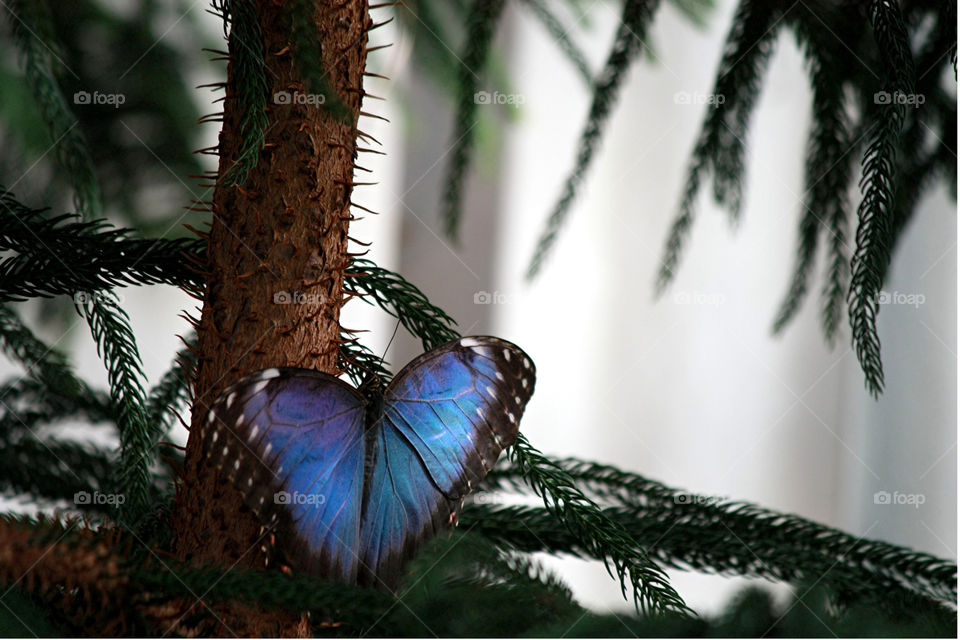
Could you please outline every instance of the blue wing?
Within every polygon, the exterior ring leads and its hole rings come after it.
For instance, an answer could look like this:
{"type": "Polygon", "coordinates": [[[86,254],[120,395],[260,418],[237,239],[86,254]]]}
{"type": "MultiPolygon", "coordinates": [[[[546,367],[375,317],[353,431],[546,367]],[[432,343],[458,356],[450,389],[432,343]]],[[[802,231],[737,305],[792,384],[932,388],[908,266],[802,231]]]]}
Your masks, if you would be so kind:
{"type": "Polygon", "coordinates": [[[365,399],[353,388],[333,376],[305,369],[267,369],[245,378],[222,393],[209,413],[202,435],[204,451],[243,493],[246,502],[264,522],[274,523],[288,553],[303,570],[352,583],[357,576],[359,534],[363,489],[365,399]]]}
{"type": "Polygon", "coordinates": [[[360,537],[361,568],[359,581],[392,586],[399,580],[403,564],[423,538],[455,522],[463,497],[479,483],[504,449],[515,442],[520,418],[534,388],[535,370],[530,358],[516,345],[496,338],[481,336],[452,341],[418,357],[402,370],[384,392],[382,413],[372,433],[372,463],[365,498],[360,537]]]}

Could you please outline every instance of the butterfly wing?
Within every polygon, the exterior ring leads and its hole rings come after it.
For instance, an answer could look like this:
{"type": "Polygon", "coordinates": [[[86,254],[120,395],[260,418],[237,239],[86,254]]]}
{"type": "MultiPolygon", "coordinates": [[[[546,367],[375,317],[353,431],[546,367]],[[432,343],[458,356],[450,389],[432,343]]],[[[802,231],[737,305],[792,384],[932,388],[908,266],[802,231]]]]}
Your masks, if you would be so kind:
{"type": "Polygon", "coordinates": [[[463,497],[479,483],[499,457],[502,450],[515,442],[520,418],[533,390],[536,375],[532,361],[519,347],[497,338],[480,336],[450,342],[418,357],[400,372],[384,393],[382,414],[373,433],[372,460],[361,528],[361,581],[392,586],[399,580],[402,565],[423,538],[455,522],[463,497]]]}
{"type": "Polygon", "coordinates": [[[201,437],[204,451],[243,493],[246,504],[266,523],[275,523],[291,558],[297,558],[298,569],[352,583],[357,576],[359,531],[363,490],[365,400],[356,390],[333,376],[305,369],[267,369],[247,377],[223,392],[210,411],[201,437]]]}

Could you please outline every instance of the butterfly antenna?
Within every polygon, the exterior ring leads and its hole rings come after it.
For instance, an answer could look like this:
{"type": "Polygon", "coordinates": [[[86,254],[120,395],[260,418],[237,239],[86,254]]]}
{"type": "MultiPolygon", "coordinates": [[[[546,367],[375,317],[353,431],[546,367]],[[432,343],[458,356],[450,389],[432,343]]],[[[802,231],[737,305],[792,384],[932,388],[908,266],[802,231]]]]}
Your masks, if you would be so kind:
{"type": "Polygon", "coordinates": [[[380,364],[379,368],[382,370],[384,366],[385,357],[397,334],[399,329],[400,323],[399,317],[396,324],[395,328],[390,339],[381,356],[380,360],[380,364]]]}

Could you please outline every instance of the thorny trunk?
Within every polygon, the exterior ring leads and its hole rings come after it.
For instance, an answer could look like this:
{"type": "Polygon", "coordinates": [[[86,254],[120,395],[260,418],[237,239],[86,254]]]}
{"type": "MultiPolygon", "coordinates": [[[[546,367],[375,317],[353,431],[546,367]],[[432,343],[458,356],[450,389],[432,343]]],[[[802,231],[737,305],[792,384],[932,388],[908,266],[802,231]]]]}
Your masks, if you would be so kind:
{"type": "MultiPolygon", "coordinates": [[[[199,362],[196,374],[191,431],[172,518],[178,554],[185,559],[222,566],[263,567],[261,525],[228,482],[200,457],[198,431],[216,394],[241,376],[267,367],[290,366],[332,372],[336,370],[343,277],[348,258],[347,239],[353,171],[366,51],[366,31],[371,27],[366,0],[315,3],[314,15],[326,79],[351,112],[346,123],[315,104],[276,104],[272,98],[277,91],[309,93],[294,65],[283,1],[256,0],[257,13],[263,35],[269,102],[265,146],[242,188],[221,182],[215,188],[202,313],[197,329],[199,362]]],[[[214,611],[222,623],[216,634],[269,636],[310,634],[308,621],[302,616],[227,606],[214,611]]],[[[220,178],[232,167],[238,156],[240,112],[235,95],[235,69],[231,58],[228,68],[223,125],[219,140],[220,178]]]]}

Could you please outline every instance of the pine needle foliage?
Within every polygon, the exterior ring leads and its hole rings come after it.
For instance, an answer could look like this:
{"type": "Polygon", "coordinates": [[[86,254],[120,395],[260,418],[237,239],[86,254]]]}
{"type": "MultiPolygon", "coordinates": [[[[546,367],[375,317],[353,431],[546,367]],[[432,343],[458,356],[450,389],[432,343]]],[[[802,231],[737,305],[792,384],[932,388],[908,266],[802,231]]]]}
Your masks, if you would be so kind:
{"type": "Polygon", "coordinates": [[[123,488],[120,515],[132,522],[148,508],[150,447],[153,440],[145,409],[145,378],[137,345],[127,314],[123,310],[117,297],[111,290],[92,294],[77,294],[75,301],[78,312],[87,320],[100,355],[107,367],[113,412],[117,422],[121,445],[118,474],[118,486],[123,488]]]}
{"type": "Polygon", "coordinates": [[[268,121],[266,112],[268,95],[262,36],[253,0],[213,0],[213,10],[223,19],[224,35],[227,40],[230,59],[234,67],[235,84],[237,95],[233,97],[243,106],[240,127],[241,142],[236,162],[221,179],[226,184],[243,184],[250,170],[255,166],[265,141],[265,132],[268,121]]]}
{"type": "Polygon", "coordinates": [[[321,59],[321,46],[314,26],[313,15],[315,3],[310,0],[293,0],[285,5],[290,25],[289,29],[293,45],[294,61],[310,92],[323,96],[322,103],[324,107],[342,121],[346,121],[350,116],[350,112],[327,80],[326,74],[316,62],[321,59]]]}
{"type": "MultiPolygon", "coordinates": [[[[570,458],[553,462],[585,493],[606,507],[605,514],[623,526],[634,540],[660,562],[672,567],[801,583],[820,579],[836,593],[880,602],[892,591],[908,590],[937,604],[957,601],[957,564],[891,544],[856,537],[793,515],[774,512],[749,503],[724,501],[671,488],[641,476],[604,465],[570,458]]],[[[513,541],[511,530],[527,530],[528,541],[534,546],[555,544],[554,552],[563,552],[579,544],[553,522],[547,509],[527,507],[492,507],[474,504],[464,517],[492,536],[497,529],[513,541]]],[[[522,491],[527,475],[520,466],[495,469],[487,478],[488,486],[522,491]]]]}
{"type": "MultiPolygon", "coordinates": [[[[942,84],[944,68],[956,58],[956,5],[949,2],[800,3],[741,0],[730,29],[711,95],[717,98],[708,110],[693,149],[676,216],[669,229],[655,287],[659,295],[672,283],[695,217],[696,199],[707,177],[712,179],[712,197],[738,221],[742,206],[748,133],[770,57],[781,31],[794,31],[807,59],[814,109],[807,150],[805,184],[799,225],[797,254],[789,287],[773,322],[774,333],[783,332],[806,298],[821,236],[826,238],[827,264],[822,290],[821,317],[825,338],[832,344],[839,330],[843,308],[847,307],[853,342],[870,393],[877,397],[883,388],[883,375],[876,321],[879,295],[895,245],[924,192],[937,183],[956,184],[956,98],[942,84]],[[850,238],[851,212],[848,191],[857,173],[853,161],[859,157],[862,176],[855,237],[850,238]],[[927,144],[932,132],[937,144],[927,144]]],[[[592,100],[573,166],[540,235],[527,270],[528,279],[534,277],[553,248],[589,166],[616,98],[617,78],[633,58],[623,55],[624,27],[630,22],[629,10],[645,3],[625,1],[620,26],[605,69],[594,82],[592,100]]],[[[633,29],[639,41],[656,8],[651,2],[643,23],[633,29]]],[[[444,203],[457,201],[448,191],[444,203]]]]}
{"type": "Polygon", "coordinates": [[[90,218],[100,217],[101,212],[99,184],[88,151],[88,145],[57,81],[57,74],[64,73],[62,53],[50,48],[52,43],[56,43],[46,2],[27,0],[12,0],[5,5],[17,46],[22,56],[26,80],[50,133],[58,161],[68,171],[74,190],[74,201],[77,211],[90,218]]]}
{"type": "Polygon", "coordinates": [[[476,116],[479,105],[476,95],[481,83],[481,74],[493,41],[496,26],[503,12],[506,0],[475,0],[467,17],[465,48],[458,70],[456,95],[457,99],[456,111],[450,156],[445,181],[446,187],[442,202],[443,210],[441,214],[445,233],[449,239],[455,239],[458,228],[465,174],[475,135],[476,116]]]}
{"type": "Polygon", "coordinates": [[[636,545],[629,532],[601,511],[598,505],[581,491],[568,473],[531,446],[522,433],[510,451],[510,457],[534,493],[543,499],[546,512],[552,521],[561,525],[573,538],[589,557],[603,560],[610,574],[617,573],[625,597],[629,585],[633,592],[632,601],[644,612],[691,612],[670,584],[663,570],[652,562],[645,551],[636,545]]]}
{"type": "MultiPolygon", "coordinates": [[[[14,628],[6,612],[67,635],[203,635],[219,628],[209,602],[308,612],[315,630],[332,636],[675,635],[951,635],[955,622],[956,564],[882,542],[863,540],[791,515],[684,493],[646,478],[595,463],[546,457],[521,436],[506,465],[490,474],[484,499],[467,504],[459,530],[431,540],[414,560],[396,594],[332,584],[305,575],[175,563],[168,518],[182,456],[159,445],[187,411],[197,359],[196,337],[189,333],[167,372],[148,389],[138,345],[117,287],[163,284],[202,294],[207,239],[152,239],[138,229],[115,226],[96,213],[96,182],[84,183],[90,150],[80,137],[62,160],[81,216],[31,208],[0,187],[0,350],[25,372],[0,384],[0,491],[30,507],[63,508],[53,516],[0,515],[0,581],[5,591],[0,628],[14,628]],[[19,302],[52,297],[69,299],[88,324],[108,375],[109,389],[97,389],[76,375],[67,356],[38,337],[21,316],[19,302]],[[664,567],[765,578],[794,586],[796,598],[783,608],[762,591],[745,591],[719,618],[696,617],[669,583],[664,567]],[[637,613],[601,615],[584,610],[561,579],[530,555],[544,552],[602,561],[637,613]],[[81,419],[121,444],[115,449],[66,439],[57,427],[81,419]],[[509,491],[544,506],[508,506],[495,501],[509,491]],[[83,498],[99,492],[125,496],[119,508],[83,498]]],[[[811,136],[807,180],[813,180],[814,156],[845,160],[841,141],[865,135],[884,141],[874,155],[879,167],[863,183],[887,212],[882,170],[928,183],[955,167],[942,147],[896,146],[928,123],[949,131],[951,102],[934,78],[947,62],[936,52],[956,39],[949,29],[937,25],[915,58],[934,71],[910,80],[938,106],[928,122],[906,115],[895,123],[878,108],[875,127],[844,119],[842,92],[822,89],[827,75],[839,86],[845,77],[825,50],[808,21],[799,34],[810,50],[814,88],[825,101],[811,136]]],[[[217,0],[213,5],[224,21],[243,116],[241,160],[225,174],[230,184],[241,184],[262,149],[267,96],[261,35],[251,0],[217,0]]],[[[359,257],[348,266],[343,290],[393,316],[428,349],[460,336],[453,319],[402,276],[359,257]]],[[[736,209],[740,200],[745,136],[767,50],[744,50],[751,38],[740,33],[730,46],[749,55],[753,71],[730,67],[730,109],[718,117],[710,158],[715,194],[736,209]]],[[[479,0],[473,3],[420,2],[397,10],[437,28],[431,48],[445,50],[437,35],[457,30],[480,37],[459,67],[452,54],[431,61],[439,68],[459,69],[459,104],[478,87],[503,3],[479,0]]],[[[625,0],[622,27],[603,70],[594,82],[595,100],[581,143],[580,176],[590,161],[626,70],[637,55],[656,3],[625,0]]],[[[41,37],[20,33],[17,45],[49,131],[69,124],[55,63],[37,43],[57,44],[42,3],[9,4],[41,37]]],[[[389,378],[386,364],[343,327],[340,340],[340,370],[356,384],[372,373],[389,378]]],[[[306,24],[307,2],[288,6],[303,76],[312,92],[318,41],[306,24]]],[[[829,205],[827,221],[805,218],[797,269],[807,272],[818,242],[811,229],[846,232],[843,204],[829,205]]],[[[917,18],[908,10],[901,29],[890,3],[875,1],[877,42],[900,43],[917,18]]],[[[547,2],[522,0],[557,38],[565,29],[547,2]]],[[[846,178],[830,176],[828,184],[811,183],[811,200],[838,200],[846,178]]],[[[778,14],[757,4],[742,30],[754,32],[778,14]]],[[[863,262],[882,275],[889,262],[868,242],[863,262]]],[[[570,38],[560,45],[585,80],[589,70],[570,38]]],[[[890,247],[910,216],[900,211],[881,237],[890,247]]],[[[896,202],[915,203],[921,188],[896,190],[896,202]]],[[[795,289],[802,298],[808,281],[802,276],[795,289]]],[[[907,86],[892,72],[889,88],[907,86]]],[[[903,62],[890,50],[889,70],[903,62]]],[[[571,202],[581,177],[571,180],[571,202]]]]}
{"type": "MultiPolygon", "coordinates": [[[[865,374],[867,389],[877,397],[883,389],[883,373],[876,321],[883,278],[891,258],[896,180],[896,154],[906,115],[906,105],[895,100],[890,104],[877,103],[868,116],[873,123],[873,132],[863,159],[862,199],[858,209],[859,224],[856,235],[856,248],[852,261],[852,275],[848,300],[854,347],[865,374]]],[[[870,18],[885,78],[884,90],[892,96],[915,96],[913,63],[907,31],[898,5],[891,1],[876,0],[870,3],[870,18]]]]}
{"type": "Polygon", "coordinates": [[[714,175],[713,192],[717,201],[729,207],[733,218],[738,217],[741,197],[740,183],[743,171],[743,145],[749,116],[756,101],[761,76],[770,57],[776,34],[775,26],[780,18],[777,3],[754,0],[743,0],[739,6],[724,47],[724,54],[717,73],[713,94],[717,99],[717,106],[708,111],[694,149],[677,216],[671,226],[657,279],[657,291],[662,292],[672,279],[678,265],[681,251],[694,220],[696,199],[704,176],[712,170],[714,175]]]}
{"type": "Polygon", "coordinates": [[[536,17],[584,82],[588,85],[592,84],[593,78],[593,73],[590,68],[586,56],[570,36],[570,28],[566,27],[562,21],[544,0],[521,0],[522,4],[536,17]]]}
{"type": "Polygon", "coordinates": [[[586,125],[579,141],[575,167],[566,180],[561,194],[548,219],[544,230],[541,235],[527,271],[528,279],[537,275],[545,258],[555,243],[557,234],[564,223],[575,196],[593,157],[605,124],[615,104],[621,82],[631,65],[645,45],[645,34],[659,0],[625,0],[619,26],[604,68],[595,82],[593,97],[586,125]]]}

